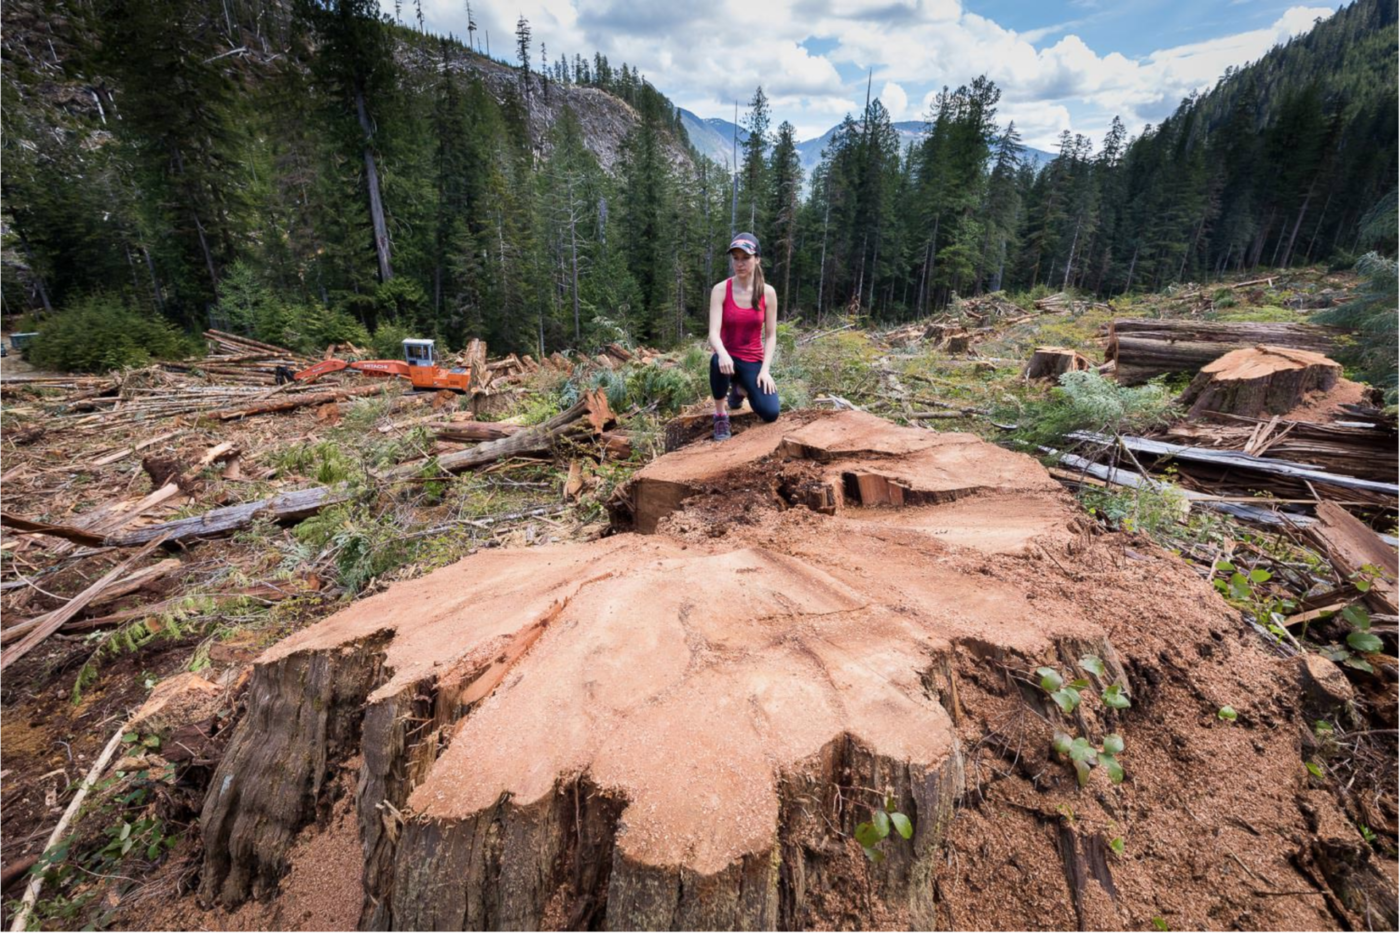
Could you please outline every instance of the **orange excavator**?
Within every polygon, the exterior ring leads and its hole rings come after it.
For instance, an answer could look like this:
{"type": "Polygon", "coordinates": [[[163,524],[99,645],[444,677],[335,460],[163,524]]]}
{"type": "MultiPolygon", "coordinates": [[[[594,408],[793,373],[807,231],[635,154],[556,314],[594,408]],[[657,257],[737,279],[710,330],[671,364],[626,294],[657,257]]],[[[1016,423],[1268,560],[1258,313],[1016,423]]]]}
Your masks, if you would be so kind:
{"type": "Polygon", "coordinates": [[[348,361],[337,359],[324,360],[294,374],[288,368],[279,368],[277,375],[279,384],[289,381],[311,382],[328,373],[349,369],[369,375],[404,378],[410,381],[414,389],[434,391],[445,389],[465,393],[469,391],[470,370],[466,368],[445,369],[436,364],[435,343],[432,339],[404,339],[404,360],[380,360],[348,361]]]}

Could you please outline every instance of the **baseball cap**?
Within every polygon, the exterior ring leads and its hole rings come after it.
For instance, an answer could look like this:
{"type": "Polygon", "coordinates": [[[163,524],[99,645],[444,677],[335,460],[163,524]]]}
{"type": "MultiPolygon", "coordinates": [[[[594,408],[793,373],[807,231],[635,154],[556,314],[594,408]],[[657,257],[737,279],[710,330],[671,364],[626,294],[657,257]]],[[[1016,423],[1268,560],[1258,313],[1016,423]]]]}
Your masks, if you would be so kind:
{"type": "Polygon", "coordinates": [[[737,234],[729,246],[728,250],[740,249],[751,255],[757,255],[760,251],[759,244],[755,236],[751,233],[744,232],[737,234]]]}

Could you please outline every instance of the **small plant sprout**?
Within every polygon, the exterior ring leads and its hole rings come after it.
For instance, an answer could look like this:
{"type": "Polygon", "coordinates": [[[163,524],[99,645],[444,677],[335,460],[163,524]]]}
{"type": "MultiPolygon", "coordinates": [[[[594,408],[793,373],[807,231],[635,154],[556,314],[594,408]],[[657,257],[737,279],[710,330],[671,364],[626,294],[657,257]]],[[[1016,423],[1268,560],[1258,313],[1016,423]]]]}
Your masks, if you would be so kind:
{"type": "Polygon", "coordinates": [[[1072,714],[1081,702],[1079,691],[1088,688],[1089,682],[1083,679],[1077,679],[1066,683],[1061,675],[1054,668],[1042,667],[1035,670],[1040,679],[1040,685],[1066,714],[1072,714]]]}
{"type": "Polygon", "coordinates": [[[1123,752],[1125,745],[1121,736],[1115,733],[1105,736],[1101,747],[1096,747],[1084,737],[1072,737],[1065,733],[1057,731],[1052,743],[1055,752],[1068,757],[1074,766],[1079,784],[1083,786],[1088,781],[1092,768],[1097,765],[1103,767],[1111,782],[1115,784],[1121,783],[1124,778],[1124,770],[1116,757],[1123,752]]]}
{"type": "Polygon", "coordinates": [[[1325,780],[1325,774],[1321,766],[1316,761],[1307,761],[1305,764],[1306,768],[1311,775],[1319,780],[1325,780]]]}
{"type": "Polygon", "coordinates": [[[879,845],[889,836],[892,829],[905,840],[911,839],[913,834],[913,823],[906,815],[896,809],[896,800],[892,796],[886,798],[883,808],[873,809],[871,820],[857,825],[854,836],[869,860],[877,864],[886,857],[879,845]]]}
{"type": "Polygon", "coordinates": [[[1101,698],[1104,704],[1112,709],[1119,710],[1128,709],[1131,705],[1130,698],[1120,685],[1115,683],[1108,686],[1103,692],[1101,698]]]}
{"type": "Polygon", "coordinates": [[[1086,655],[1079,659],[1078,663],[1080,668],[1101,678],[1106,676],[1104,664],[1100,658],[1094,655],[1086,655]]]}
{"type": "Polygon", "coordinates": [[[1217,718],[1223,721],[1234,722],[1237,720],[1237,713],[1232,706],[1226,705],[1220,708],[1217,713],[1217,718]]]}
{"type": "Polygon", "coordinates": [[[1123,836],[1117,836],[1109,842],[1109,846],[1112,852],[1117,856],[1121,857],[1124,855],[1126,846],[1123,836]]]}

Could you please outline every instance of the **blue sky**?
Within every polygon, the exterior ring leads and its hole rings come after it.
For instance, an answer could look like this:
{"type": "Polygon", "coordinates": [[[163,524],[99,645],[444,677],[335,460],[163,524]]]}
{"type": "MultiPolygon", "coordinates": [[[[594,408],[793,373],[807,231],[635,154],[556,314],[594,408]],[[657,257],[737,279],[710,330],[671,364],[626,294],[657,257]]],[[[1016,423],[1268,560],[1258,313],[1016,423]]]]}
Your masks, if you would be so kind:
{"type": "MultiPolygon", "coordinates": [[[[762,4],[732,0],[706,4],[675,4],[638,0],[481,0],[472,4],[479,40],[488,29],[495,57],[506,57],[519,15],[531,21],[536,57],[542,40],[551,55],[603,52],[614,65],[627,60],[676,103],[704,117],[732,118],[735,98],[743,106],[761,83],[772,102],[775,123],[791,120],[801,140],[817,136],[863,104],[867,77],[873,74],[873,90],[897,120],[920,120],[939,87],[962,84],[985,72],[1003,90],[998,122],[1015,121],[1027,145],[1052,150],[1064,128],[1100,140],[1115,115],[1121,116],[1132,134],[1168,115],[1187,93],[1212,86],[1226,67],[1243,65],[1334,12],[1332,7],[1262,0],[1054,0],[1034,4],[1005,0],[771,0],[762,4]]],[[[465,0],[423,0],[428,29],[466,37],[465,0]]]]}

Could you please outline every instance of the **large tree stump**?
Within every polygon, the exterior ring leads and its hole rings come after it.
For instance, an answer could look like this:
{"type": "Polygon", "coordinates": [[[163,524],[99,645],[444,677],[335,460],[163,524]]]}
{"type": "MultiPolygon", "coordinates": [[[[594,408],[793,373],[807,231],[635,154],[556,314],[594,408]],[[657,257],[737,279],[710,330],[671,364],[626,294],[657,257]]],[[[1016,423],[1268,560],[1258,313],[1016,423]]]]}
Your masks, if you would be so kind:
{"type": "MultiPolygon", "coordinates": [[[[487,551],[359,602],[271,648],[254,665],[246,716],[215,773],[201,822],[206,851],[201,896],[230,905],[271,890],[286,872],[291,841],[332,806],[339,770],[356,769],[355,796],[364,866],[361,926],[368,929],[757,929],[867,926],[931,929],[942,844],[965,786],[965,740],[978,741],[979,775],[988,761],[1073,786],[1072,771],[1045,758],[1057,709],[1029,677],[1043,663],[1069,670],[1088,653],[1105,662],[1085,694],[1132,686],[1114,645],[1084,610],[1146,621],[1161,613],[1207,639],[1226,614],[1207,585],[1163,553],[1144,587],[1143,565],[1116,552],[1085,553],[1072,502],[1035,461],[967,436],[900,428],[865,413],[802,413],[752,428],[724,444],[697,444],[653,462],[619,494],[617,520],[656,534],[619,533],[586,543],[487,551]],[[887,797],[914,821],[913,839],[887,839],[882,862],[868,862],[851,835],[887,797]],[[980,740],[1015,720],[1036,732],[1004,765],[980,740]],[[996,713],[969,708],[968,698],[1004,703],[996,713]],[[637,505],[659,494],[669,506],[637,505]]],[[[1089,848],[1065,876],[1079,899],[1113,897],[1116,862],[1089,848]]],[[[1129,721],[1086,699],[1071,726],[1095,737],[1129,725],[1129,721]]],[[[1159,766],[1144,785],[1179,792],[1201,776],[1159,766]]],[[[1222,756],[1251,754],[1252,732],[1223,729],[1216,740],[1222,756]]],[[[1230,656],[1233,671],[1254,656],[1230,656]]]]}
{"type": "Polygon", "coordinates": [[[1083,355],[1072,349],[1060,347],[1037,347],[1028,363],[1024,375],[1026,379],[1045,379],[1056,380],[1066,372],[1087,370],[1093,368],[1093,364],[1083,355]]]}
{"type": "Polygon", "coordinates": [[[1203,368],[1182,397],[1182,403],[1190,406],[1190,415],[1197,417],[1209,413],[1256,417],[1285,414],[1304,402],[1310,393],[1325,392],[1334,387],[1341,377],[1341,365],[1319,353],[1304,350],[1263,345],[1229,352],[1203,368]]]}

